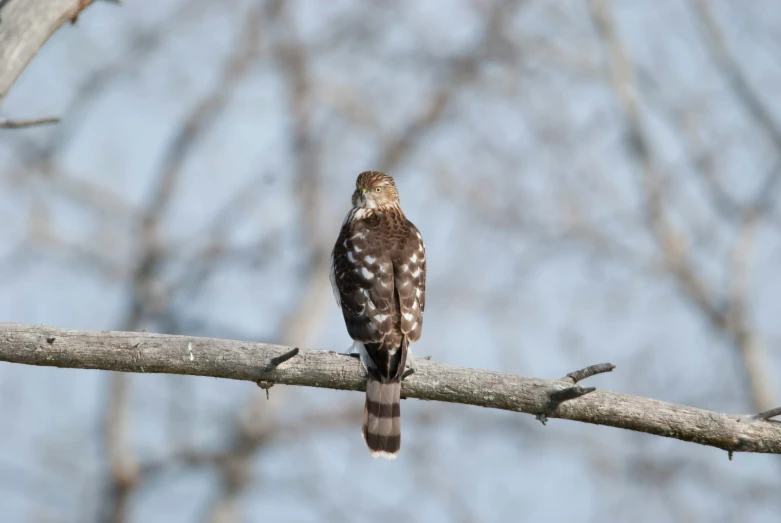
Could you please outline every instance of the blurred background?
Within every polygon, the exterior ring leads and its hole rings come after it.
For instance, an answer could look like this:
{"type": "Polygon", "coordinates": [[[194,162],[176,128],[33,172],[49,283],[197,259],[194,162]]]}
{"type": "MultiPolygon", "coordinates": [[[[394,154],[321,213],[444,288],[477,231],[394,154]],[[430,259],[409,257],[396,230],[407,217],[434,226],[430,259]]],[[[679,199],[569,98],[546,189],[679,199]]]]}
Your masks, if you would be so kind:
{"type": "MultiPolygon", "coordinates": [[[[438,362],[550,378],[605,360],[618,369],[587,383],[601,388],[731,413],[757,412],[780,404],[781,188],[781,4],[772,0],[746,2],[694,0],[631,1],[463,0],[420,2],[229,0],[135,0],[120,7],[97,3],[55,34],[13,88],[2,109],[9,116],[62,116],[59,125],[0,133],[0,318],[4,321],[87,329],[140,330],[261,341],[342,351],[351,344],[330,290],[327,261],[360,171],[376,168],[396,177],[406,215],[422,230],[429,254],[426,323],[415,353],[438,362]]],[[[363,394],[276,386],[266,395],[252,383],[192,377],[51,369],[0,363],[0,520],[11,522],[245,522],[765,521],[781,520],[781,461],[778,456],[737,454],[642,434],[557,420],[544,427],[531,416],[413,400],[403,402],[403,451],[396,462],[372,461],[360,437],[363,394]]]]}

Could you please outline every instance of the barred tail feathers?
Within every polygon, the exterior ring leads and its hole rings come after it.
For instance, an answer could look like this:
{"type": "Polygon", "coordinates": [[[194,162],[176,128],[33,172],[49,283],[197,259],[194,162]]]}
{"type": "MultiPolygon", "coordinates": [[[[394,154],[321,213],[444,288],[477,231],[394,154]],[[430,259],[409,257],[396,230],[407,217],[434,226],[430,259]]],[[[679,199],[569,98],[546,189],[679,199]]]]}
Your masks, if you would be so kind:
{"type": "Polygon", "coordinates": [[[400,396],[401,388],[399,379],[395,378],[388,381],[380,381],[370,374],[367,378],[366,395],[362,432],[365,441],[373,457],[379,457],[387,459],[395,459],[400,449],[400,396]]]}

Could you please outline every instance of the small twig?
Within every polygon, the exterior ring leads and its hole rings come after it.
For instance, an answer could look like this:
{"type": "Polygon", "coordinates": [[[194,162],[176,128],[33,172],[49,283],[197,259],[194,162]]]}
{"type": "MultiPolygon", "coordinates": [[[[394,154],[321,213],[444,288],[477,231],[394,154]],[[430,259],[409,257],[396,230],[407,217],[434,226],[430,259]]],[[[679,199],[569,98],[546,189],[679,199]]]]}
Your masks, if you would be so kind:
{"type": "Polygon", "coordinates": [[[270,371],[275,369],[281,364],[291,359],[299,354],[299,348],[297,347],[276,357],[269,358],[265,368],[270,371]]]}
{"type": "Polygon", "coordinates": [[[0,118],[0,128],[11,129],[16,129],[59,123],[60,119],[59,117],[46,117],[48,118],[43,118],[20,120],[13,120],[2,118],[0,118]]]}
{"type": "Polygon", "coordinates": [[[547,414],[551,413],[563,402],[578,398],[595,391],[596,387],[582,387],[576,384],[580,381],[598,374],[609,372],[615,369],[615,365],[608,363],[601,363],[584,368],[567,374],[561,381],[570,381],[575,386],[562,389],[552,390],[549,394],[549,402],[546,412],[536,414],[535,418],[545,426],[547,422],[547,414]]]}
{"type": "MultiPolygon", "coordinates": [[[[299,354],[300,349],[296,347],[291,350],[280,355],[269,358],[265,366],[265,370],[268,372],[273,372],[281,364],[291,359],[299,354]]],[[[264,380],[259,380],[255,383],[266,392],[267,401],[269,398],[269,390],[274,384],[273,382],[264,380]]]]}
{"type": "Polygon", "coordinates": [[[582,387],[578,385],[570,388],[555,391],[550,394],[551,402],[557,405],[563,402],[578,398],[597,389],[594,387],[582,387]]]}
{"type": "Polygon", "coordinates": [[[539,413],[534,417],[544,425],[546,425],[547,419],[547,414],[552,412],[563,402],[578,398],[597,390],[595,387],[583,387],[577,385],[564,389],[554,390],[549,393],[549,401],[547,410],[543,413],[539,413]]]}
{"type": "Polygon", "coordinates": [[[771,409],[758,414],[754,417],[755,419],[768,420],[771,418],[781,415],[781,407],[776,407],[778,408],[771,409]]]}
{"type": "Polygon", "coordinates": [[[598,374],[609,372],[615,369],[615,365],[608,363],[601,363],[584,368],[567,374],[562,380],[570,380],[573,384],[583,380],[598,374]]]}

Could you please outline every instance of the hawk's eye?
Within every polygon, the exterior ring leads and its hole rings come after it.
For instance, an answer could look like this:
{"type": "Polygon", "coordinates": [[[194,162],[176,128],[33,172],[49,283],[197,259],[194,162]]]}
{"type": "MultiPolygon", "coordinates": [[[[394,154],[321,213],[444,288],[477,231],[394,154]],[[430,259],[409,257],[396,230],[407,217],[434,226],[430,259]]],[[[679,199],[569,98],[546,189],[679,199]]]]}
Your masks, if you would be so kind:
{"type": "Polygon", "coordinates": [[[380,192],[382,191],[382,187],[380,186],[379,186],[375,188],[375,192],[380,192]]]}

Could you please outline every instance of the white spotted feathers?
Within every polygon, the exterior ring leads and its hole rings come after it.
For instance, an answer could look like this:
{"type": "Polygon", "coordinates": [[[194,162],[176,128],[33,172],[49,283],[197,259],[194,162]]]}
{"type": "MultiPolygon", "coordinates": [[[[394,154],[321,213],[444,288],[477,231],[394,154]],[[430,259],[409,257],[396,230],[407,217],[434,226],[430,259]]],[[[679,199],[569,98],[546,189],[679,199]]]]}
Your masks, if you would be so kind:
{"type": "Polygon", "coordinates": [[[348,333],[361,349],[362,360],[368,373],[366,408],[364,414],[363,436],[373,455],[394,458],[400,447],[399,401],[400,380],[403,373],[409,344],[418,341],[422,332],[425,297],[426,266],[425,247],[420,233],[402,212],[393,179],[381,173],[370,171],[359,175],[353,197],[353,207],[344,220],[331,256],[331,281],[337,303],[341,308],[348,333]]]}

